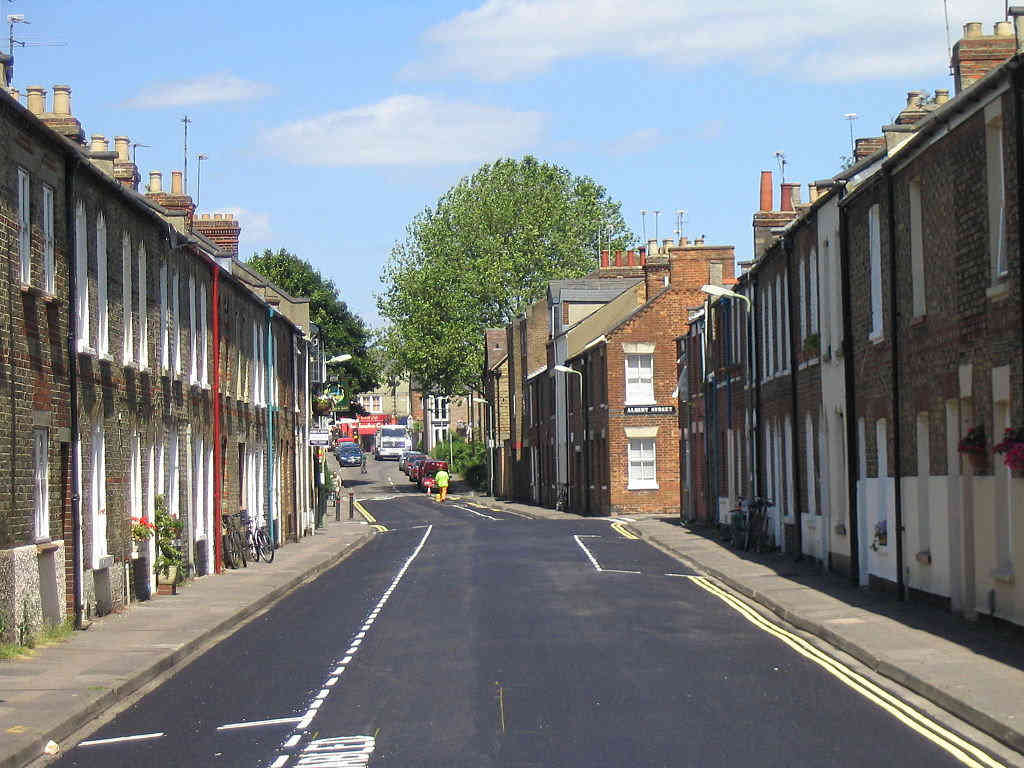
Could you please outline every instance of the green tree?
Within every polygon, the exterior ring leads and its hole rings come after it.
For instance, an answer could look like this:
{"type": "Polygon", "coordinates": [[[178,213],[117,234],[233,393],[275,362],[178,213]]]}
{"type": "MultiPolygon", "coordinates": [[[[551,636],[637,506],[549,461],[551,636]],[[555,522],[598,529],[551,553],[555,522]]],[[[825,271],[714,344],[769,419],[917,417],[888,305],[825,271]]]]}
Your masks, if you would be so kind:
{"type": "Polygon", "coordinates": [[[483,365],[482,333],[484,328],[503,326],[542,297],[550,280],[581,277],[595,268],[599,238],[603,247],[624,248],[633,238],[622,217],[620,203],[609,198],[604,187],[589,178],[527,156],[522,159],[503,159],[485,165],[450,189],[433,208],[427,208],[410,221],[404,241],[397,242],[382,273],[383,293],[378,296],[379,312],[391,322],[389,353],[426,390],[444,394],[462,392],[479,381],[483,365]]]}
{"type": "Polygon", "coordinates": [[[326,278],[308,262],[282,248],[276,251],[267,249],[248,260],[247,265],[293,296],[310,298],[310,319],[322,329],[328,357],[344,353],[351,354],[353,359],[341,365],[341,379],[348,382],[352,394],[375,389],[378,381],[378,372],[374,361],[368,353],[371,334],[362,319],[349,310],[332,281],[326,278]]]}

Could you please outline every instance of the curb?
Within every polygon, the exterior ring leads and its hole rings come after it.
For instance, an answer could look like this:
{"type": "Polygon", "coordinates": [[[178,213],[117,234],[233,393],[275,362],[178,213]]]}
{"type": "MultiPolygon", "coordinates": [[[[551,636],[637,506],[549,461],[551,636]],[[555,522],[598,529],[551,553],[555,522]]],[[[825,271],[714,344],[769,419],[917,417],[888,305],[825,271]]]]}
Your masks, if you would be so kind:
{"type": "Polygon", "coordinates": [[[50,739],[60,744],[61,740],[74,733],[123,699],[131,695],[163,673],[176,667],[197,651],[204,650],[222,641],[241,628],[245,621],[282,598],[306,582],[317,577],[348,557],[374,537],[376,533],[366,533],[288,582],[263,595],[154,663],[87,704],[80,710],[52,728],[49,732],[12,754],[0,759],[0,768],[22,768],[43,757],[43,748],[50,739]]]}
{"type": "Polygon", "coordinates": [[[645,540],[695,570],[714,577],[739,593],[763,606],[782,619],[797,628],[815,636],[853,657],[874,671],[919,695],[1000,742],[1019,752],[1024,752],[1024,733],[1001,722],[910,672],[878,656],[866,648],[841,636],[821,623],[806,618],[783,606],[770,597],[717,569],[701,562],[694,557],[680,553],[655,536],[633,529],[645,540]]]}

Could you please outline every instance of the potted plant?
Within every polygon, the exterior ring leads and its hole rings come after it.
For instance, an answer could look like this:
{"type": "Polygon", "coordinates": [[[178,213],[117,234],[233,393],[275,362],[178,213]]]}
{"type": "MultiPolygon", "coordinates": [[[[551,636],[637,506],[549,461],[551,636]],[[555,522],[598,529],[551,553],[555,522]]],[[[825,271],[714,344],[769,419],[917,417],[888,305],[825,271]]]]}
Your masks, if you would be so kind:
{"type": "Polygon", "coordinates": [[[163,587],[167,587],[166,593],[175,594],[177,586],[184,581],[183,565],[184,561],[181,543],[181,537],[183,530],[183,521],[169,515],[163,495],[155,497],[156,543],[156,569],[160,583],[158,588],[161,593],[165,593],[163,587]]]}
{"type": "Polygon", "coordinates": [[[149,539],[154,535],[155,527],[145,516],[131,518],[133,584],[136,598],[140,601],[148,600],[151,596],[150,573],[152,569],[148,543],[149,539]]]}
{"type": "Polygon", "coordinates": [[[803,350],[805,359],[812,359],[819,356],[820,352],[820,337],[818,333],[810,333],[805,339],[803,345],[803,350]]]}
{"type": "Polygon", "coordinates": [[[994,447],[994,452],[1003,455],[1004,464],[1012,470],[1015,474],[1024,471],[1024,428],[1018,427],[1011,427],[1004,431],[1003,440],[994,447]]]}
{"type": "Polygon", "coordinates": [[[333,401],[330,397],[324,396],[314,398],[313,407],[316,414],[321,416],[330,414],[332,412],[334,405],[333,401]]]}
{"type": "Polygon", "coordinates": [[[883,520],[876,521],[873,531],[873,537],[870,546],[873,551],[878,551],[879,549],[887,546],[887,520],[883,520]]]}
{"type": "Polygon", "coordinates": [[[970,429],[965,437],[961,439],[958,445],[958,450],[961,454],[965,454],[972,466],[977,470],[983,469],[987,462],[987,454],[984,428],[981,424],[970,429]]]}

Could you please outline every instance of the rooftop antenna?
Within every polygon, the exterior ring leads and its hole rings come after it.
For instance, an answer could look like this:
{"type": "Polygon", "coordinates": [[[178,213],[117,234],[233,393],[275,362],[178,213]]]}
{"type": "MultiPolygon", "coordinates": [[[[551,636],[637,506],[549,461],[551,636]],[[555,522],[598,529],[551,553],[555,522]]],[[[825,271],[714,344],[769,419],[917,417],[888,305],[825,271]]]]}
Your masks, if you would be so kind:
{"type": "Polygon", "coordinates": [[[677,231],[676,233],[680,239],[683,235],[684,229],[684,225],[686,221],[686,209],[679,209],[676,211],[677,221],[677,231]]]}
{"type": "Polygon", "coordinates": [[[944,7],[945,25],[947,48],[947,60],[949,63],[949,71],[950,75],[954,75],[952,61],[950,25],[949,23],[948,0],[944,0],[944,7]]]}
{"type": "Polygon", "coordinates": [[[655,217],[655,240],[658,240],[659,234],[658,224],[661,211],[659,210],[653,210],[652,212],[655,217]]]}
{"type": "Polygon", "coordinates": [[[139,142],[133,142],[131,146],[132,150],[132,164],[137,166],[136,157],[136,150],[138,147],[149,148],[152,146],[139,142]]]}
{"type": "Polygon", "coordinates": [[[851,163],[855,156],[854,124],[859,117],[859,114],[850,112],[843,115],[843,116],[849,123],[851,155],[851,163]]]}
{"type": "Polygon", "coordinates": [[[647,242],[646,225],[646,216],[648,212],[646,209],[641,209],[642,223],[643,239],[643,243],[646,247],[647,242]]]}
{"type": "Polygon", "coordinates": [[[15,46],[26,47],[51,47],[68,46],[67,42],[37,42],[17,40],[15,37],[15,24],[30,24],[23,14],[8,14],[6,18],[9,28],[9,47],[8,51],[9,55],[13,57],[13,50],[15,46]]]}
{"type": "Polygon", "coordinates": [[[181,120],[184,126],[184,164],[183,173],[184,191],[187,196],[188,192],[188,125],[192,122],[186,113],[181,120]]]}
{"type": "Polygon", "coordinates": [[[195,205],[197,210],[199,206],[200,193],[201,177],[202,161],[209,159],[208,155],[201,153],[197,155],[197,164],[198,168],[197,173],[197,185],[195,205]]]}
{"type": "Polygon", "coordinates": [[[781,184],[785,184],[785,169],[787,162],[785,155],[783,151],[776,151],[774,155],[779,166],[781,179],[781,184]]]}

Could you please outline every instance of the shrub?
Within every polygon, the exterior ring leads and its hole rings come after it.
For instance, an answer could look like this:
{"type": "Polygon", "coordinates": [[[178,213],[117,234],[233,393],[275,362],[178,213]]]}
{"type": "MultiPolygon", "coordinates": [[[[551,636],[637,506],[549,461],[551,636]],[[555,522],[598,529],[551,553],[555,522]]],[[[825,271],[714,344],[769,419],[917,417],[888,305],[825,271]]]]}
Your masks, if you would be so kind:
{"type": "Polygon", "coordinates": [[[465,473],[465,479],[471,487],[478,489],[486,489],[488,481],[487,467],[481,463],[469,466],[465,473]]]}
{"type": "Polygon", "coordinates": [[[448,460],[451,453],[451,462],[450,471],[465,476],[471,466],[484,463],[486,456],[486,448],[482,442],[475,442],[467,443],[464,439],[457,437],[453,440],[437,443],[431,453],[432,458],[448,460]]]}

